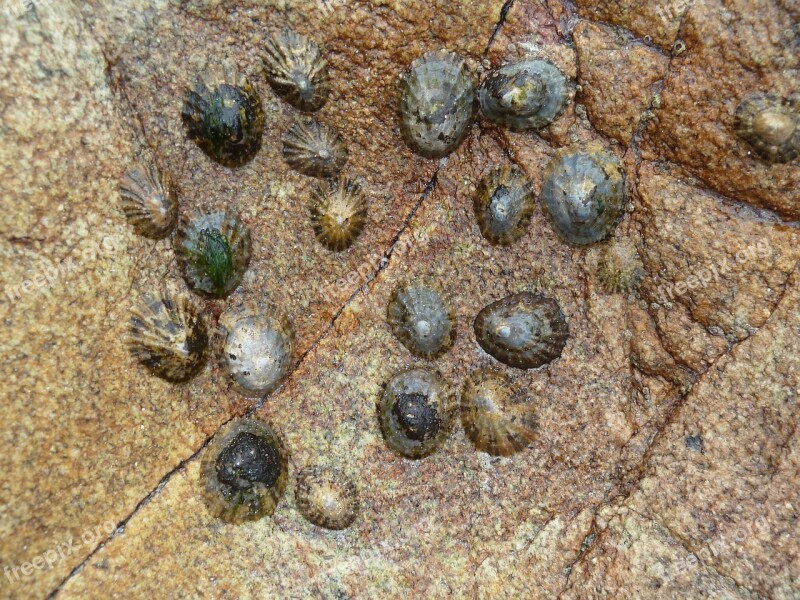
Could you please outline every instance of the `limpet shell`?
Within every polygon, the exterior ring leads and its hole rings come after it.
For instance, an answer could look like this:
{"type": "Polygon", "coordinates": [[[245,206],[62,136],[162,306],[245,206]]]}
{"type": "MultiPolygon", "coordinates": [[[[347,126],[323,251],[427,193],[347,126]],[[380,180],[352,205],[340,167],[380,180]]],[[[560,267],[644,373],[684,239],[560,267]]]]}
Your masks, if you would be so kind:
{"type": "Polygon", "coordinates": [[[481,180],[474,198],[474,210],[480,231],[485,239],[494,245],[510,245],[524,234],[535,208],[535,198],[529,181],[519,169],[513,166],[505,166],[492,171],[481,180]]]}
{"type": "Polygon", "coordinates": [[[590,146],[585,149],[567,149],[560,151],[550,163],[545,172],[541,198],[544,211],[552,226],[562,239],[576,245],[585,245],[597,242],[607,237],[613,232],[623,215],[627,202],[627,195],[625,179],[619,159],[614,155],[594,146],[590,146]]]}
{"type": "Polygon", "coordinates": [[[440,291],[426,284],[408,284],[398,286],[393,293],[387,306],[387,319],[395,336],[412,354],[422,357],[431,358],[441,355],[451,347],[455,337],[455,316],[449,304],[440,291]]]}
{"type": "Polygon", "coordinates": [[[735,111],[734,126],[737,134],[749,144],[757,155],[768,163],[786,163],[796,158],[800,152],[800,94],[794,94],[787,99],[772,93],[755,93],[741,102],[735,111]]]}
{"type": "Polygon", "coordinates": [[[271,393],[282,383],[291,368],[294,352],[294,333],[290,321],[284,312],[275,305],[259,302],[248,302],[241,305],[228,308],[219,318],[219,330],[223,341],[222,358],[222,366],[238,390],[244,395],[258,397],[271,393]]]}
{"type": "Polygon", "coordinates": [[[479,312],[474,323],[474,329],[477,341],[484,351],[499,361],[509,366],[522,369],[531,369],[540,367],[551,362],[560,356],[569,336],[569,330],[564,316],[558,304],[554,299],[527,292],[523,292],[510,295],[487,306],[479,312]]]}
{"type": "Polygon", "coordinates": [[[466,380],[461,398],[461,420],[466,433],[477,449],[495,456],[510,456],[526,448],[535,437],[536,420],[534,407],[517,386],[498,370],[490,368],[474,371],[466,380]]]}
{"type": "Polygon", "coordinates": [[[567,78],[556,66],[546,60],[526,60],[504,66],[490,72],[479,88],[478,99],[483,112],[493,122],[518,130],[537,130],[549,125],[562,113],[569,99],[569,90],[567,78]]]}
{"type": "Polygon", "coordinates": [[[261,98],[245,77],[237,71],[235,64],[228,60],[218,62],[213,60],[198,77],[193,87],[188,92],[182,114],[187,133],[209,157],[227,167],[238,167],[250,161],[260,149],[265,121],[261,98]]]}
{"type": "Polygon", "coordinates": [[[222,298],[230,294],[240,283],[248,267],[251,255],[251,242],[249,230],[238,218],[235,213],[228,211],[219,211],[210,213],[199,213],[189,219],[181,218],[174,242],[176,255],[185,279],[191,289],[204,296],[222,298]]]}
{"type": "Polygon", "coordinates": [[[285,490],[287,479],[288,452],[275,432],[265,422],[250,418],[241,418],[233,421],[218,431],[204,454],[200,469],[203,498],[210,512],[228,522],[239,523],[271,515],[285,490]]]}
{"type": "Polygon", "coordinates": [[[414,152],[429,158],[439,158],[451,153],[461,144],[468,134],[474,117],[474,85],[463,58],[444,49],[427,53],[413,61],[400,82],[400,128],[405,141],[414,152]]]}
{"type": "Polygon", "coordinates": [[[347,178],[338,178],[320,182],[312,192],[310,207],[312,226],[318,240],[328,249],[332,251],[341,251],[350,247],[363,230],[367,217],[366,195],[362,187],[357,183],[347,178]]]}
{"type": "Polygon", "coordinates": [[[450,434],[455,420],[456,404],[450,386],[436,373],[428,369],[416,368],[399,372],[392,377],[387,384],[378,406],[378,413],[381,430],[388,445],[398,453],[408,458],[419,459],[427,456],[434,452],[443,444],[450,434]]]}
{"type": "Polygon", "coordinates": [[[133,308],[127,344],[130,352],[135,359],[160,377],[173,382],[187,381],[201,370],[207,361],[209,336],[206,323],[199,309],[187,296],[168,290],[157,296],[145,294],[139,304],[133,308]]]}
{"type": "Polygon", "coordinates": [[[137,234],[151,239],[161,239],[165,237],[174,229],[178,215],[178,201],[176,193],[166,172],[159,176],[154,167],[141,167],[137,166],[126,173],[120,181],[119,191],[122,209],[127,219],[137,234]]]}
{"type": "Polygon", "coordinates": [[[297,509],[306,520],[317,526],[333,530],[340,530],[348,528],[358,515],[360,504],[357,488],[350,478],[344,473],[338,469],[319,466],[304,468],[296,477],[295,498],[297,509]]]}
{"type": "Polygon", "coordinates": [[[624,238],[610,241],[602,248],[597,268],[597,274],[606,292],[610,294],[614,293],[627,292],[634,290],[638,287],[645,274],[644,267],[636,247],[630,240],[624,238]]]}
{"type": "Polygon", "coordinates": [[[327,178],[337,176],[348,161],[348,151],[341,136],[336,129],[312,119],[303,119],[294,124],[286,133],[283,138],[283,158],[291,168],[307,176],[327,178]]]}
{"type": "Polygon", "coordinates": [[[319,110],[327,101],[331,90],[328,62],[324,57],[319,45],[311,39],[292,30],[285,30],[266,41],[263,60],[266,77],[276,94],[282,97],[293,106],[301,111],[312,112],[319,110]]]}

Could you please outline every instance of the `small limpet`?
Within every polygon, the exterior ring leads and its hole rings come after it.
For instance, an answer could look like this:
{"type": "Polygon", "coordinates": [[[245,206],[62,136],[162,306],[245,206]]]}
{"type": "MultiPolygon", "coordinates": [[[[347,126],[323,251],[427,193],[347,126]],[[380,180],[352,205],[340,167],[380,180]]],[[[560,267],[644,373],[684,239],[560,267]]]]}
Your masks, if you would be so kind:
{"type": "Polygon", "coordinates": [[[178,202],[177,195],[166,173],[159,175],[153,167],[135,167],[127,172],[120,181],[119,190],[122,208],[129,222],[137,234],[151,239],[161,239],[167,236],[173,229],[176,223],[178,214],[178,202]]]}
{"type": "Polygon", "coordinates": [[[205,296],[222,298],[230,294],[240,283],[249,264],[251,253],[251,242],[249,230],[232,211],[219,211],[211,213],[199,213],[190,219],[181,219],[174,242],[176,255],[185,279],[192,290],[205,296]]]}
{"type": "Polygon", "coordinates": [[[400,128],[405,141],[414,152],[429,158],[439,158],[451,153],[461,144],[468,134],[474,117],[474,85],[463,58],[444,49],[427,53],[413,61],[401,80],[400,91],[400,128]]]}
{"type": "Polygon", "coordinates": [[[381,430],[388,445],[398,453],[408,458],[419,459],[427,456],[434,452],[443,444],[450,434],[455,420],[456,406],[452,391],[444,380],[436,373],[427,369],[416,368],[402,371],[394,375],[387,384],[378,406],[378,413],[381,430]]]}
{"type": "Polygon", "coordinates": [[[311,39],[292,30],[285,30],[266,41],[263,59],[266,76],[274,91],[297,109],[307,112],[317,111],[326,103],[331,90],[328,63],[324,57],[319,45],[311,39]]]}
{"type": "Polygon", "coordinates": [[[523,292],[510,295],[487,306],[479,312],[474,323],[474,329],[477,341],[484,351],[499,361],[509,366],[522,369],[533,369],[547,364],[560,357],[569,335],[569,329],[564,316],[558,304],[554,299],[527,292],[523,292]]]}
{"type": "Polygon", "coordinates": [[[451,347],[455,337],[455,316],[448,302],[439,290],[424,284],[399,285],[393,293],[387,306],[387,319],[395,336],[411,353],[417,356],[428,358],[439,356],[451,347]]]}
{"type": "Polygon", "coordinates": [[[787,99],[771,93],[755,93],[740,103],[736,110],[734,121],[735,132],[749,144],[757,155],[768,163],[786,163],[796,158],[800,152],[800,94],[794,94],[787,99]]]}
{"type": "Polygon", "coordinates": [[[338,469],[315,466],[306,468],[299,473],[296,478],[295,499],[298,510],[306,520],[317,526],[333,530],[340,530],[348,528],[358,515],[360,504],[357,488],[350,478],[338,469]]]}
{"type": "Polygon", "coordinates": [[[294,124],[283,137],[283,158],[291,168],[307,176],[330,178],[338,175],[348,160],[348,152],[341,136],[334,128],[312,119],[303,119],[294,124]]]}
{"type": "Polygon", "coordinates": [[[237,389],[244,395],[259,397],[271,393],[282,383],[292,365],[294,350],[294,335],[292,326],[286,314],[276,306],[261,302],[247,302],[242,305],[230,307],[220,316],[219,325],[221,336],[223,340],[222,365],[237,389]]]}
{"type": "Polygon", "coordinates": [[[490,368],[474,371],[466,380],[461,398],[461,419],[466,433],[477,449],[495,456],[508,456],[525,449],[535,437],[536,420],[534,407],[517,386],[499,371],[490,368]]]}
{"type": "Polygon", "coordinates": [[[250,161],[257,153],[261,146],[265,117],[259,95],[231,61],[226,60],[221,62],[212,61],[203,73],[199,75],[193,88],[189,90],[182,113],[183,121],[188,134],[209,157],[227,167],[238,167],[250,161]]]}
{"type": "Polygon", "coordinates": [[[328,249],[332,251],[342,251],[351,246],[363,229],[367,219],[367,207],[365,194],[363,188],[357,183],[347,178],[339,178],[320,182],[312,192],[310,207],[312,226],[318,240],[328,249]]]}
{"type": "Polygon", "coordinates": [[[204,454],[200,468],[203,497],[211,513],[229,522],[238,523],[249,520],[255,520],[272,514],[284,491],[287,481],[288,453],[276,433],[264,422],[249,417],[232,421],[216,434],[204,454]]]}
{"type": "Polygon", "coordinates": [[[550,163],[545,172],[541,198],[545,214],[560,237],[569,243],[580,245],[595,243],[607,237],[614,231],[624,212],[627,202],[626,185],[622,167],[618,157],[591,144],[587,149],[565,149],[559,152],[550,163]]]}
{"type": "Polygon", "coordinates": [[[529,181],[519,169],[513,166],[505,166],[492,171],[481,180],[474,198],[474,210],[480,231],[485,239],[494,245],[510,245],[523,235],[535,208],[535,199],[529,181]]]}
{"type": "Polygon", "coordinates": [[[543,128],[553,122],[563,111],[569,99],[569,91],[567,79],[557,67],[545,60],[526,60],[521,62],[510,64],[490,72],[479,89],[478,96],[480,105],[485,115],[494,122],[518,130],[534,130],[543,128]]]}
{"type": "Polygon", "coordinates": [[[209,338],[206,323],[199,309],[187,296],[170,291],[166,291],[158,296],[145,294],[141,302],[133,309],[127,343],[129,350],[134,358],[157,375],[169,381],[176,382],[186,381],[199,372],[205,364],[207,359],[209,338]]]}
{"type": "Polygon", "coordinates": [[[645,271],[637,249],[630,240],[624,238],[610,241],[602,248],[597,269],[598,276],[606,292],[610,294],[631,291],[636,289],[644,277],[645,271]]]}

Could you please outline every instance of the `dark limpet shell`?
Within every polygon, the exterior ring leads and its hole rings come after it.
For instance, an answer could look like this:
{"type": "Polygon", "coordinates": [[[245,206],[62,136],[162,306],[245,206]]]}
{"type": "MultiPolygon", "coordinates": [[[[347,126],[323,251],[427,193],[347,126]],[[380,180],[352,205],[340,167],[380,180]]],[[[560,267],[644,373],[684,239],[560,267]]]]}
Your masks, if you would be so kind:
{"type": "Polygon", "coordinates": [[[490,72],[479,89],[478,96],[480,105],[485,115],[494,122],[518,130],[534,130],[543,128],[553,122],[563,111],[569,99],[569,88],[567,79],[557,67],[545,60],[526,60],[521,62],[510,64],[490,72]]]}
{"type": "Polygon", "coordinates": [[[495,456],[509,456],[525,449],[535,437],[536,420],[534,407],[517,386],[498,370],[486,368],[473,372],[466,380],[461,398],[461,420],[466,433],[477,449],[495,456]]]}
{"type": "Polygon", "coordinates": [[[119,190],[122,208],[129,222],[137,234],[152,239],[161,239],[167,236],[173,229],[177,221],[178,211],[178,202],[177,195],[166,173],[159,175],[153,167],[135,167],[127,172],[120,181],[119,190]]]}
{"type": "Polygon", "coordinates": [[[311,39],[292,30],[285,30],[266,41],[263,60],[266,76],[274,91],[297,109],[307,112],[317,111],[327,102],[331,89],[328,62],[324,57],[319,45],[311,39]]]}
{"type": "Polygon", "coordinates": [[[455,337],[455,316],[443,293],[434,287],[424,284],[399,285],[393,293],[387,306],[387,319],[395,336],[412,354],[422,357],[431,358],[441,355],[451,347],[455,337]]]}
{"type": "Polygon", "coordinates": [[[308,176],[329,178],[338,175],[347,162],[348,158],[348,151],[341,136],[336,129],[312,119],[303,119],[294,124],[286,133],[283,138],[283,158],[290,167],[298,172],[308,176]]]}
{"type": "Polygon", "coordinates": [[[568,149],[558,152],[545,171],[541,199],[545,214],[560,237],[569,243],[580,245],[595,243],[609,236],[619,223],[627,204],[627,193],[624,172],[617,156],[592,145],[583,150],[568,149]]]}
{"type": "Polygon", "coordinates": [[[367,214],[366,196],[362,186],[348,178],[338,178],[320,182],[312,192],[310,207],[312,226],[318,240],[328,249],[332,251],[342,251],[351,246],[363,229],[366,222],[367,214]]]}
{"type": "Polygon", "coordinates": [[[340,530],[348,528],[358,515],[360,507],[358,491],[352,480],[344,473],[338,469],[319,466],[304,468],[296,477],[295,500],[298,510],[306,520],[317,526],[333,530],[340,530]]]}
{"type": "Polygon", "coordinates": [[[241,305],[230,307],[220,316],[219,323],[220,334],[223,341],[222,358],[222,366],[238,390],[246,396],[261,397],[274,391],[283,381],[291,368],[294,354],[294,333],[290,321],[284,312],[275,305],[262,302],[247,302],[241,305]]]}
{"type": "Polygon", "coordinates": [[[169,381],[178,382],[187,381],[201,370],[207,361],[209,336],[206,323],[199,309],[187,296],[168,290],[157,296],[146,294],[138,305],[133,309],[127,343],[129,350],[134,358],[157,375],[169,381]]]}
{"type": "Polygon", "coordinates": [[[260,149],[265,121],[261,98],[245,77],[237,71],[236,66],[230,60],[219,62],[213,61],[197,79],[193,88],[189,90],[182,113],[183,121],[188,134],[209,157],[227,167],[238,167],[250,161],[260,149]]]}
{"type": "Polygon", "coordinates": [[[569,329],[564,316],[557,302],[553,299],[528,292],[523,292],[510,295],[487,306],[479,312],[474,323],[474,329],[477,340],[482,349],[499,361],[509,366],[522,369],[531,369],[540,367],[549,363],[560,356],[569,336],[569,329]]]}
{"type": "Polygon", "coordinates": [[[197,214],[190,219],[181,218],[174,241],[176,255],[185,279],[191,289],[204,296],[222,298],[230,294],[240,283],[248,267],[251,255],[251,242],[249,230],[232,211],[219,211],[218,212],[197,214]]]}
{"type": "Polygon", "coordinates": [[[746,141],[760,158],[769,163],[786,163],[796,158],[800,152],[800,94],[794,94],[787,99],[771,93],[755,93],[740,103],[736,110],[734,124],[737,135],[746,141]]]}
{"type": "Polygon", "coordinates": [[[504,166],[491,172],[481,180],[474,198],[474,209],[480,231],[485,239],[494,245],[510,245],[523,235],[535,208],[535,198],[529,181],[519,169],[513,166],[504,166]]]}
{"type": "Polygon", "coordinates": [[[261,518],[272,514],[286,487],[287,477],[288,452],[275,432],[265,422],[250,418],[241,418],[233,421],[217,432],[202,459],[200,470],[203,497],[210,512],[228,522],[237,523],[261,518]]]}
{"type": "Polygon", "coordinates": [[[645,274],[644,267],[636,247],[630,240],[624,238],[610,241],[602,248],[597,268],[598,277],[607,293],[623,293],[635,290],[639,285],[645,274]]]}
{"type": "Polygon", "coordinates": [[[393,376],[386,385],[384,392],[378,406],[379,421],[383,435],[388,445],[398,453],[408,458],[419,459],[427,456],[434,452],[443,444],[450,434],[455,420],[456,406],[452,391],[440,375],[430,370],[417,368],[402,371],[393,376]]]}
{"type": "Polygon", "coordinates": [[[448,155],[458,147],[468,135],[474,116],[474,85],[463,58],[444,49],[427,53],[413,61],[401,80],[400,91],[400,128],[405,141],[414,152],[429,158],[438,158],[448,155]]]}

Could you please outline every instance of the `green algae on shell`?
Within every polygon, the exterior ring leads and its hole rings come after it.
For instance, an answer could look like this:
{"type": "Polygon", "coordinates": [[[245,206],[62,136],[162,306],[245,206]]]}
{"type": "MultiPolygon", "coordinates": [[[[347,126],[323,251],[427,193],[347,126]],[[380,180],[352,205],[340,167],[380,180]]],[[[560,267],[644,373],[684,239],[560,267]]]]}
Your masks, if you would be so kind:
{"type": "Polygon", "coordinates": [[[412,354],[426,358],[433,358],[442,354],[452,346],[455,336],[455,316],[449,304],[441,291],[429,285],[423,284],[399,285],[393,293],[387,306],[387,319],[395,336],[412,354]]]}
{"type": "Polygon", "coordinates": [[[739,137],[746,141],[760,158],[769,163],[786,163],[796,158],[800,152],[800,93],[796,93],[786,99],[771,93],[755,93],[743,100],[736,109],[734,120],[734,127],[739,137]]]}
{"type": "Polygon", "coordinates": [[[349,248],[360,234],[364,227],[367,217],[366,196],[362,186],[348,178],[331,179],[319,183],[312,192],[310,207],[312,226],[317,238],[327,249],[337,252],[349,248]]]}
{"type": "Polygon", "coordinates": [[[166,173],[158,174],[155,168],[138,166],[126,172],[120,182],[119,189],[121,205],[127,219],[137,234],[152,239],[163,239],[174,229],[178,215],[178,202],[177,195],[166,173]]]}
{"type": "Polygon", "coordinates": [[[249,265],[251,254],[251,242],[249,230],[233,212],[227,210],[208,213],[198,213],[188,219],[184,218],[180,221],[174,242],[176,255],[188,286],[194,291],[204,296],[220,298],[227,296],[239,285],[249,265]]]}
{"type": "Polygon", "coordinates": [[[313,466],[302,470],[296,477],[295,498],[297,509],[306,520],[317,526],[332,530],[343,530],[351,525],[359,513],[360,505],[358,491],[352,480],[340,470],[331,467],[313,466]]]}
{"type": "Polygon", "coordinates": [[[300,173],[308,176],[326,178],[334,177],[338,175],[348,161],[348,151],[340,134],[336,129],[310,118],[306,118],[298,121],[287,131],[283,138],[283,149],[282,154],[285,161],[291,168],[300,173]]]}
{"type": "Polygon", "coordinates": [[[264,422],[251,418],[241,418],[233,421],[217,432],[203,456],[200,469],[202,495],[210,513],[232,524],[255,520],[273,513],[286,487],[288,466],[288,453],[278,435],[264,422]]]}
{"type": "Polygon", "coordinates": [[[244,76],[237,71],[235,64],[228,60],[218,62],[213,60],[198,77],[194,85],[188,92],[182,113],[183,121],[189,137],[212,159],[227,167],[239,167],[252,160],[261,147],[265,118],[260,96],[244,76]]]}
{"type": "Polygon", "coordinates": [[[505,166],[492,171],[481,180],[474,198],[474,210],[480,231],[485,239],[494,245],[510,245],[523,235],[535,208],[535,198],[529,181],[519,169],[513,166],[505,166]]]}
{"type": "Polygon", "coordinates": [[[320,46],[311,39],[292,30],[287,29],[266,41],[263,60],[266,76],[276,94],[283,98],[297,109],[307,112],[318,111],[327,101],[331,90],[328,62],[324,57],[320,46]]]}

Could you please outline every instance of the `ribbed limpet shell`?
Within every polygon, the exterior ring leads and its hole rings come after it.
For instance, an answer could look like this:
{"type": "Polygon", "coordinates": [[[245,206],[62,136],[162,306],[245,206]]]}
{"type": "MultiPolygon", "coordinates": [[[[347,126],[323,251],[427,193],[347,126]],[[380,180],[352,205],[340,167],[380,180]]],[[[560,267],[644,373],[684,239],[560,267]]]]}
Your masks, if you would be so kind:
{"type": "Polygon", "coordinates": [[[535,208],[535,198],[528,180],[520,170],[513,166],[505,166],[492,171],[481,180],[474,198],[474,209],[480,231],[485,239],[494,245],[510,245],[523,235],[535,208]]]}
{"type": "Polygon", "coordinates": [[[266,41],[263,59],[266,76],[274,91],[297,109],[307,112],[317,111],[326,103],[331,90],[328,63],[324,57],[319,45],[311,39],[292,30],[285,30],[266,41]]]}
{"type": "Polygon", "coordinates": [[[734,121],[735,132],[749,144],[757,155],[768,163],[786,163],[796,158],[800,152],[800,93],[794,94],[787,99],[771,93],[755,93],[740,103],[736,110],[734,121]]]}
{"type": "Polygon", "coordinates": [[[439,158],[452,152],[461,144],[468,134],[474,117],[474,84],[463,59],[456,54],[442,50],[427,53],[413,61],[401,81],[400,90],[400,129],[405,140],[413,151],[428,158],[439,158]]]}
{"type": "Polygon", "coordinates": [[[402,371],[394,375],[387,384],[378,406],[378,413],[381,430],[388,445],[398,453],[408,458],[419,459],[427,456],[434,452],[443,444],[450,434],[455,420],[456,406],[452,391],[446,382],[436,373],[427,369],[416,368],[402,371]]]}
{"type": "Polygon", "coordinates": [[[432,358],[440,355],[450,348],[455,337],[455,316],[448,302],[440,290],[425,284],[399,285],[393,293],[387,306],[387,319],[396,338],[414,355],[427,358],[432,358]]]}
{"type": "Polygon", "coordinates": [[[617,240],[611,240],[602,248],[600,257],[598,261],[597,274],[605,290],[608,294],[632,291],[638,287],[645,274],[644,268],[637,249],[631,241],[625,238],[617,240]]]}
{"type": "Polygon", "coordinates": [[[283,158],[290,167],[298,172],[308,176],[329,178],[338,175],[347,162],[348,158],[348,151],[341,136],[336,129],[312,119],[303,119],[294,124],[283,137],[283,158]]]}
{"type": "Polygon", "coordinates": [[[176,382],[186,381],[199,372],[207,361],[209,336],[206,323],[199,309],[187,296],[168,290],[157,296],[146,294],[140,303],[133,308],[127,344],[133,357],[157,375],[169,381],[176,382]]]}
{"type": "Polygon", "coordinates": [[[558,304],[554,299],[527,292],[523,292],[510,295],[487,306],[479,312],[474,323],[474,329],[477,341],[484,351],[499,361],[509,366],[522,369],[531,369],[540,367],[549,363],[560,356],[569,336],[569,330],[564,316],[558,304]]]}
{"type": "Polygon", "coordinates": [[[242,418],[231,422],[217,433],[203,456],[200,471],[203,498],[211,513],[229,522],[238,523],[271,515],[285,490],[287,479],[288,452],[275,432],[265,422],[250,418],[242,418]]]}
{"type": "Polygon", "coordinates": [[[569,243],[580,245],[595,243],[607,237],[614,231],[626,208],[627,194],[624,172],[617,156],[591,145],[585,149],[567,149],[560,151],[550,163],[545,172],[541,198],[545,214],[560,237],[569,243]]]}
{"type": "Polygon", "coordinates": [[[290,321],[284,312],[275,305],[262,302],[247,302],[241,305],[230,307],[220,316],[219,323],[220,334],[223,341],[222,358],[222,366],[238,390],[244,395],[258,397],[271,393],[282,383],[291,368],[294,354],[294,333],[290,321]]]}
{"type": "Polygon", "coordinates": [[[543,128],[553,122],[563,111],[569,99],[569,91],[567,79],[559,69],[546,60],[526,60],[504,66],[489,73],[479,89],[478,96],[480,105],[484,113],[490,120],[517,130],[534,130],[543,128]]]}
{"type": "Polygon", "coordinates": [[[330,467],[314,466],[303,469],[296,477],[295,499],[298,511],[310,522],[317,526],[333,530],[340,530],[348,528],[358,515],[360,504],[357,488],[350,478],[340,470],[330,467]]]}
{"type": "Polygon", "coordinates": [[[211,213],[199,213],[189,219],[184,218],[180,221],[174,242],[176,255],[186,281],[192,290],[204,296],[221,298],[230,294],[240,283],[248,267],[251,255],[251,242],[249,230],[232,211],[219,211],[211,213]]]}
{"type": "Polygon", "coordinates": [[[198,77],[193,87],[189,90],[182,113],[183,121],[188,134],[209,157],[227,167],[237,167],[251,161],[261,147],[265,118],[260,97],[244,76],[237,71],[235,64],[228,60],[218,62],[212,61],[198,77]]]}
{"type": "Polygon", "coordinates": [[[338,178],[320,182],[312,192],[310,207],[312,225],[317,239],[327,248],[332,251],[342,251],[351,246],[363,229],[367,219],[367,207],[365,193],[361,185],[347,178],[338,178]]]}
{"type": "Polygon", "coordinates": [[[484,368],[474,372],[466,379],[461,398],[461,419],[466,433],[477,449],[495,456],[508,456],[525,449],[535,437],[535,429],[536,423],[534,406],[522,393],[520,389],[501,372],[491,368],[484,368]]]}
{"type": "Polygon", "coordinates": [[[161,239],[165,237],[174,229],[178,214],[178,201],[176,193],[166,173],[159,175],[154,167],[135,167],[127,172],[120,181],[119,190],[122,208],[129,222],[137,234],[151,239],[161,239]]]}

